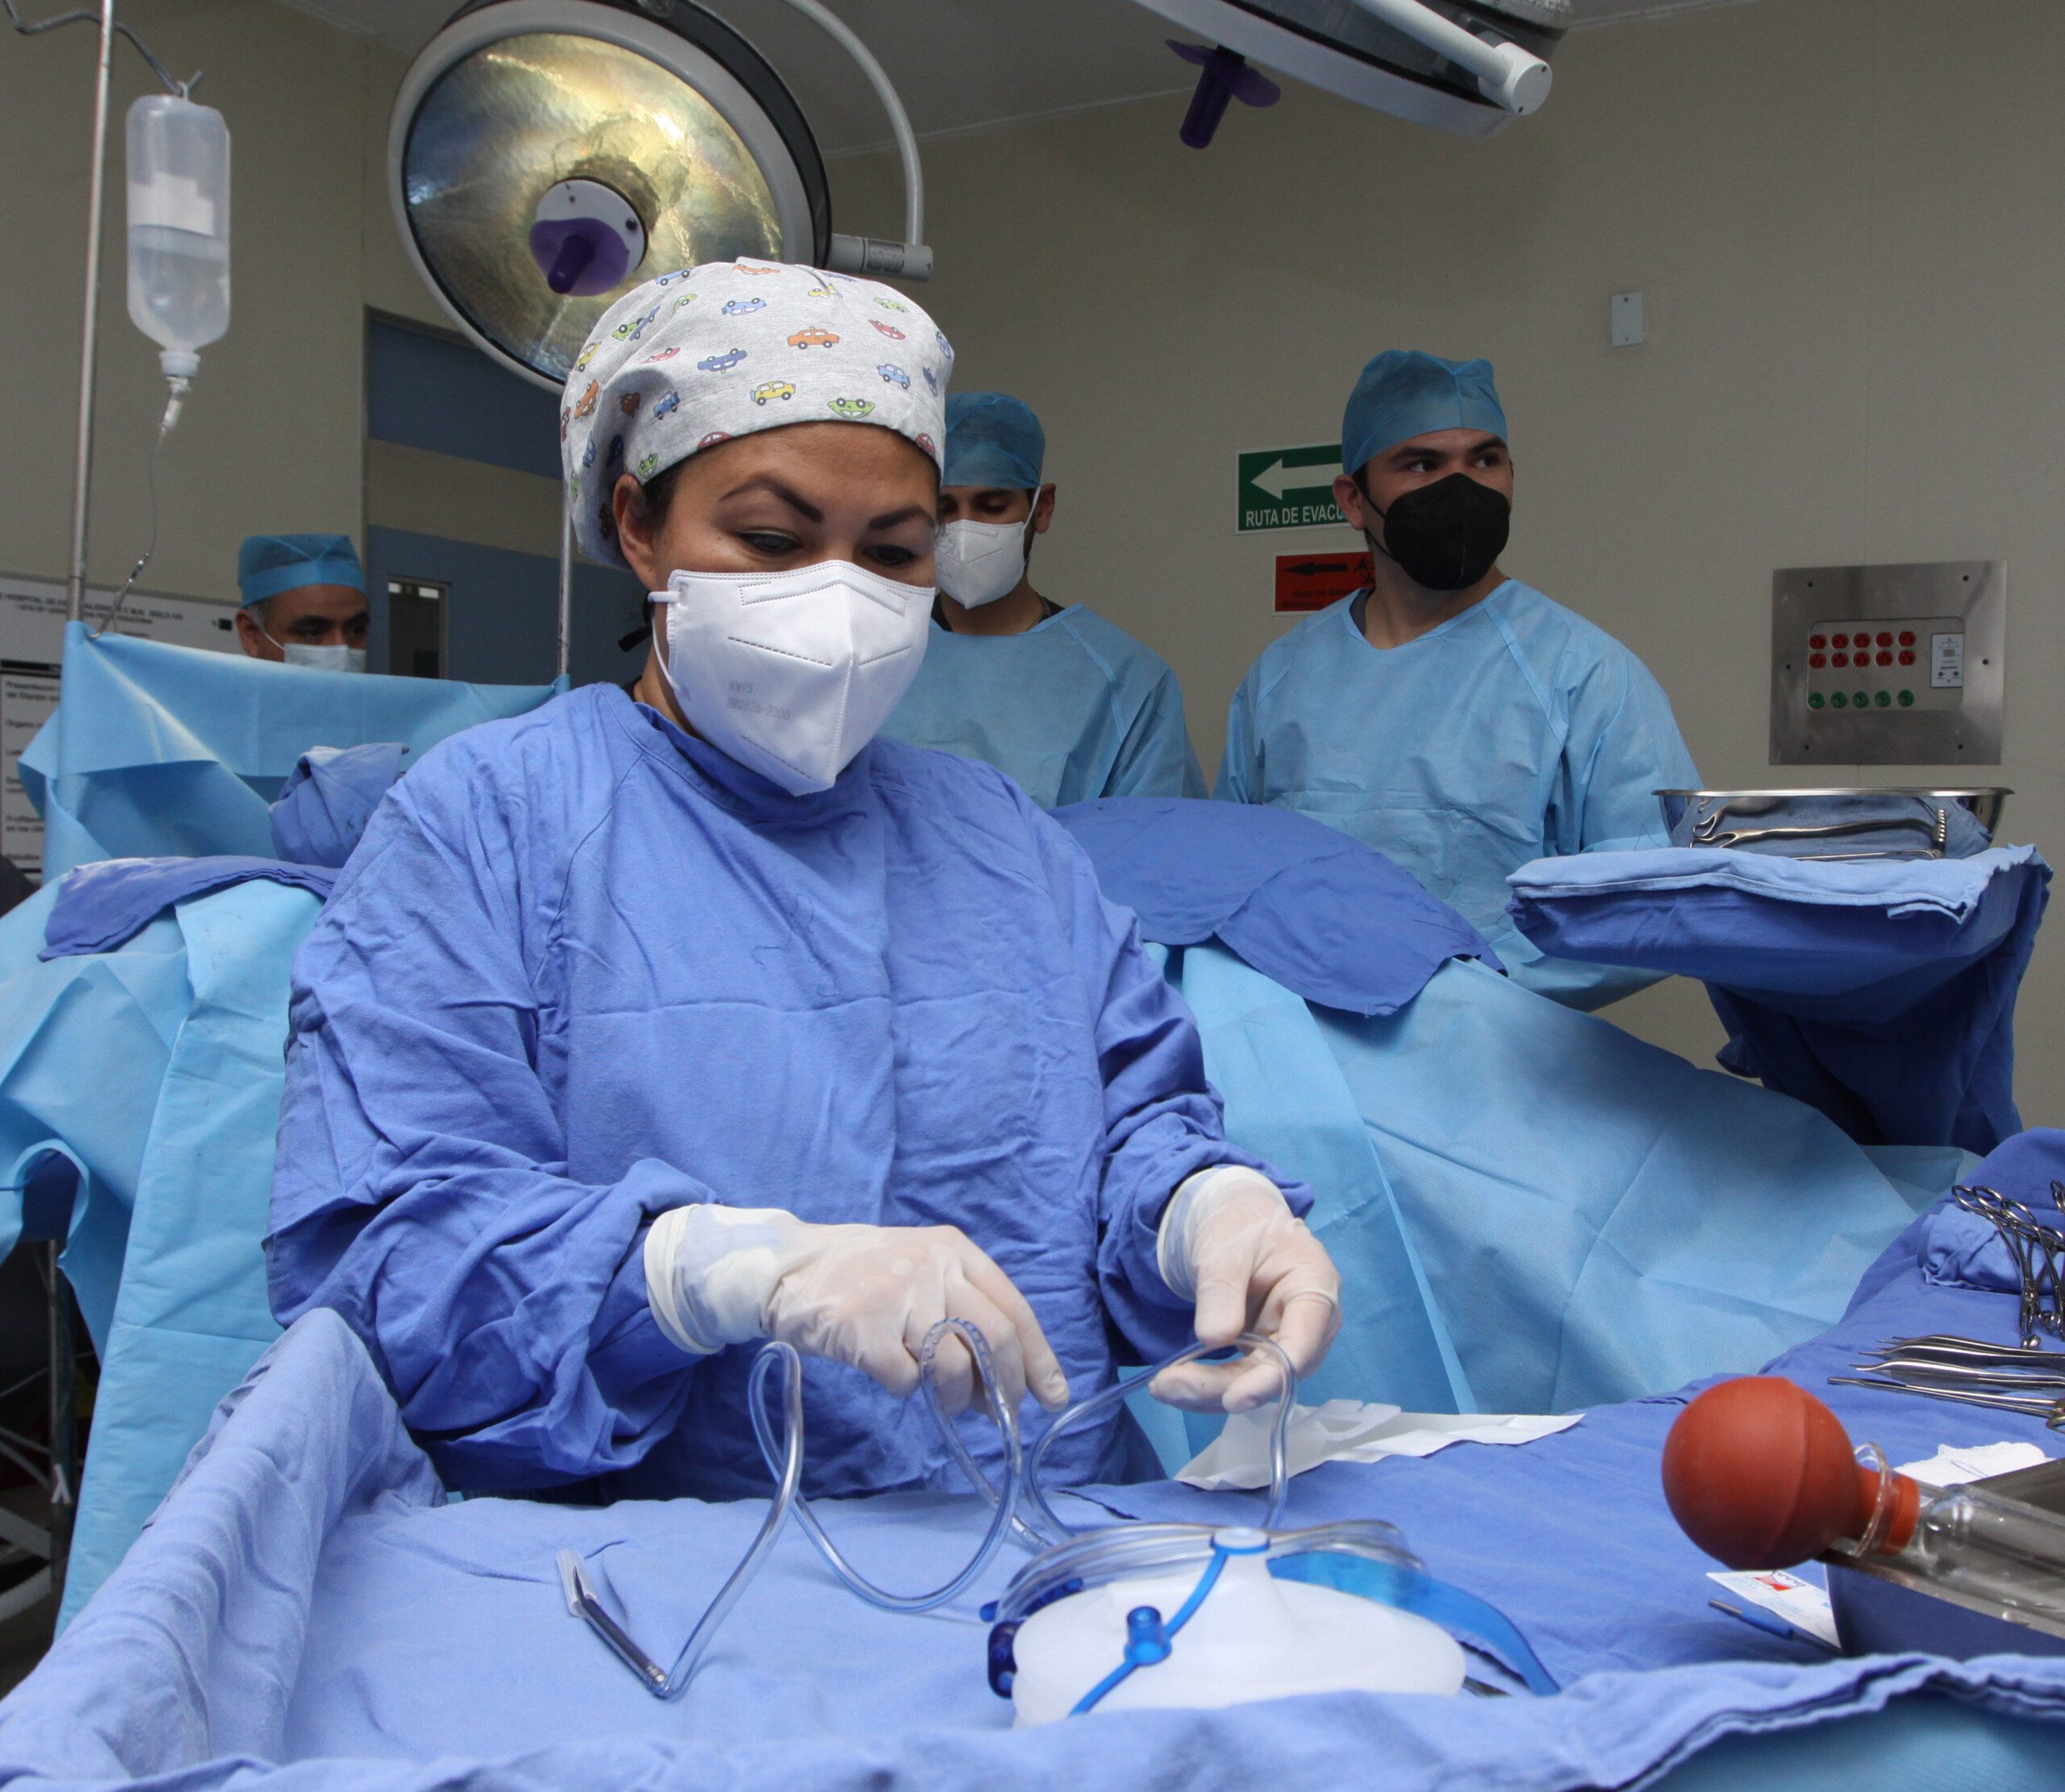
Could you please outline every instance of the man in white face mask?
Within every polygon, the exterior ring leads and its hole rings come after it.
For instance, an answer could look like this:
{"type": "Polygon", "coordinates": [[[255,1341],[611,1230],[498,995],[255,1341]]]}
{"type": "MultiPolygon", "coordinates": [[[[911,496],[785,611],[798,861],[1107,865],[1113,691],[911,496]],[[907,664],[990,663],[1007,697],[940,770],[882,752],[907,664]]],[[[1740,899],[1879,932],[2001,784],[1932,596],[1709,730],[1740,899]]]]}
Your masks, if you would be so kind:
{"type": "Polygon", "coordinates": [[[349,538],[333,534],[256,535],[244,540],[239,555],[239,584],[242,606],[236,619],[238,636],[245,654],[260,660],[340,672],[365,673],[369,618],[364,570],[349,538]]]}
{"type": "Polygon", "coordinates": [[[1006,772],[1041,806],[1049,808],[1110,796],[1203,796],[1206,790],[1187,737],[1180,691],[1172,670],[1160,657],[1083,605],[1058,605],[1034,588],[1028,566],[1036,539],[1048,531],[1055,511],[1055,486],[1042,481],[1045,437],[1037,416],[1018,398],[981,391],[949,398],[937,569],[939,592],[924,665],[884,730],[894,739],[984,761],[1006,772]]]}
{"type": "MultiPolygon", "coordinates": [[[[907,1398],[931,1328],[949,1317],[979,1327],[1024,1423],[1112,1378],[1115,1340],[1150,1361],[1191,1340],[1272,1334],[1304,1373],[1325,1350],[1337,1323],[1338,1277],[1299,1216],[1309,1198],[1225,1140],[1192,1021],[1068,836],[991,767],[875,737],[933,638],[934,548],[949,345],[917,305],[882,285],[747,260],[670,273],[627,294],[599,322],[565,388],[563,459],[583,550],[628,565],[653,596],[653,646],[636,686],[586,686],[514,721],[474,727],[430,751],[376,811],[298,959],[268,1261],[281,1317],[327,1305],[360,1331],[452,1486],[510,1490],[607,1478],[599,1493],[763,1495],[747,1379],[761,1340],[804,1352],[807,1490],[834,1494],[957,1484],[947,1448],[907,1398]]],[[[1180,1373],[1170,1397],[1212,1410],[1251,1408],[1268,1393],[1274,1371],[1245,1358],[1180,1373]]],[[[1084,1480],[1141,1465],[1116,1422],[1058,1440],[1058,1473],[1084,1480]]],[[[973,1356],[950,1336],[937,1357],[949,1410],[975,1398],[973,1356]]]]}

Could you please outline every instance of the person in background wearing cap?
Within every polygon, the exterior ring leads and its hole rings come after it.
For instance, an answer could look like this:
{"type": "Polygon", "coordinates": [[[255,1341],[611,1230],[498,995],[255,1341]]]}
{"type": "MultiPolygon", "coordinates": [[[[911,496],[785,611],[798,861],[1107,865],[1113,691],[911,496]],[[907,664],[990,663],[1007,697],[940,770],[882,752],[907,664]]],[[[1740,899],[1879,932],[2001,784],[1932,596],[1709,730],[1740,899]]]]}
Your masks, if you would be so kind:
{"type": "Polygon", "coordinates": [[[1515,980],[1575,1008],[1595,1009],[1657,980],[1652,974],[1548,958],[1515,930],[1506,914],[1508,873],[1541,856],[1668,844],[1657,790],[1697,786],[1698,777],[1662,689],[1634,655],[1601,629],[1501,570],[1515,483],[1505,419],[1488,361],[1452,362],[1418,352],[1387,351],[1367,363],[1346,404],[1337,502],[1372,548],[1371,586],[1305,619],[1265,651],[1234,695],[1216,797],[1290,807],[1357,837],[1408,869],[1485,933],[1515,980]]]}
{"type": "Polygon", "coordinates": [[[1113,796],[1204,796],[1206,789],[1187,736],[1180,690],[1171,669],[1158,656],[1083,605],[1058,606],[1033,588],[1027,566],[1034,537],[1050,527],[1056,488],[1041,481],[1045,436],[1035,413],[1017,398],[985,391],[949,398],[932,634],[917,677],[883,731],[893,739],[985,761],[1008,773],[1043,808],[1113,796]]]}
{"type": "MultiPolygon", "coordinates": [[[[751,1362],[770,1337],[821,1359],[804,1378],[808,1490],[832,1494],[957,1484],[949,1451],[911,1394],[935,1324],[963,1319],[987,1338],[1001,1398],[1052,1407],[1112,1381],[1117,1340],[1150,1361],[1191,1341],[1272,1333],[1303,1374],[1337,1329],[1338,1276],[1298,1215],[1310,1198],[1227,1143],[1194,1023],[1073,841],[993,767],[874,737],[917,670],[930,625],[947,342],[917,306],[877,283],[747,260],[661,277],[625,295],[599,322],[565,388],[564,467],[583,550],[628,565],[655,599],[654,642],[636,690],[599,683],[444,740],[382,799],[298,958],[268,1256],[273,1308],[283,1321],[329,1306],[359,1331],[448,1485],[490,1491],[584,1482],[600,1494],[764,1494],[748,1402],[751,1362]]],[[[1216,1411],[1252,1407],[1275,1382],[1266,1361],[1249,1357],[1170,1371],[1169,1396],[1216,1411]]],[[[1057,1442],[1062,1473],[1087,1479],[1144,1465],[1117,1418],[1057,1442]]],[[[949,1411],[975,1398],[973,1353],[948,1333],[935,1360],[949,1411]]]]}
{"type": "Polygon", "coordinates": [[[245,539],[240,552],[239,576],[241,607],[236,620],[243,651],[253,658],[335,671],[365,673],[369,615],[364,570],[352,542],[341,534],[257,535],[245,539]]]}

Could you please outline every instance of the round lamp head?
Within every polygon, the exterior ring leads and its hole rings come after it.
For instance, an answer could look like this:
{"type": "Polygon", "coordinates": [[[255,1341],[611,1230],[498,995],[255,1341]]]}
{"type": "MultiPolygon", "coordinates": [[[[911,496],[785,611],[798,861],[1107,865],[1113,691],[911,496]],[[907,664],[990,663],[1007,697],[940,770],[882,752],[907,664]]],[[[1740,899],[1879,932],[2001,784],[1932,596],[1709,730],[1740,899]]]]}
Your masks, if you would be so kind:
{"type": "Polygon", "coordinates": [[[390,126],[390,190],[405,244],[420,274],[462,331],[494,359],[538,384],[558,389],[596,320],[624,291],[655,273],[745,256],[821,265],[829,241],[829,206],[821,158],[799,109],[773,70],[736,32],[686,0],[649,11],[632,0],[473,0],[426,47],[404,77],[390,126]]]}

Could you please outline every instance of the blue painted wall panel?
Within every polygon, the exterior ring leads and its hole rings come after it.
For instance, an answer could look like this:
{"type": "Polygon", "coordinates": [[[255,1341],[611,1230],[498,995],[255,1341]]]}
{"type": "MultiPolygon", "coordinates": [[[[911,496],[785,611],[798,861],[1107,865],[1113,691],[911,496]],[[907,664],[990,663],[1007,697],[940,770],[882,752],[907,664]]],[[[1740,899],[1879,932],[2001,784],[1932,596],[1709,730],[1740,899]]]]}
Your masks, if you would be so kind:
{"type": "Polygon", "coordinates": [[[559,479],[558,399],[554,394],[505,371],[469,344],[375,318],[367,320],[367,431],[373,438],[559,479]]]}
{"type": "MultiPolygon", "coordinates": [[[[425,579],[448,586],[445,676],[465,681],[515,684],[542,682],[554,676],[557,561],[542,556],[374,526],[369,531],[368,567],[372,619],[369,664],[382,671],[388,664],[386,581],[390,577],[425,579]]],[[[574,682],[623,681],[636,675],[645,661],[643,644],[632,652],[620,650],[618,639],[640,624],[645,593],[629,573],[576,563],[571,669],[574,682]]]]}

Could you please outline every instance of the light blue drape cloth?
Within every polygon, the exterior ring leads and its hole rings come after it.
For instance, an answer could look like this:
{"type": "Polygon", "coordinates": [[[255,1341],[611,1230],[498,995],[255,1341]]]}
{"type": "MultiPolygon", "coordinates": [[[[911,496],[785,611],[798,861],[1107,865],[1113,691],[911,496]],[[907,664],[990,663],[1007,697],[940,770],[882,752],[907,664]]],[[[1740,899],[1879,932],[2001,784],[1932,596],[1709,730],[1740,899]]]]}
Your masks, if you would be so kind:
{"type": "MultiPolygon", "coordinates": [[[[60,1621],[69,1621],[121,1557],[165,1493],[215,1404],[278,1332],[266,1305],[261,1246],[283,1073],[288,966],[320,902],[309,892],[264,880],[180,903],[114,953],[36,961],[42,923],[56,892],[48,890],[0,923],[0,1152],[31,1152],[40,1140],[55,1141],[88,1169],[62,1261],[101,1360],[98,1390],[60,1621]]],[[[19,1223],[17,1198],[0,1204],[0,1225],[19,1223]]]]}
{"type": "Polygon", "coordinates": [[[93,859],[232,853],[274,856],[270,804],[308,748],[398,741],[415,752],[478,722],[524,713],[547,699],[559,686],[504,686],[316,670],[111,635],[96,639],[82,623],[66,628],[60,706],[22,754],[21,777],[45,822],[43,875],[47,881],[93,859]]]}

